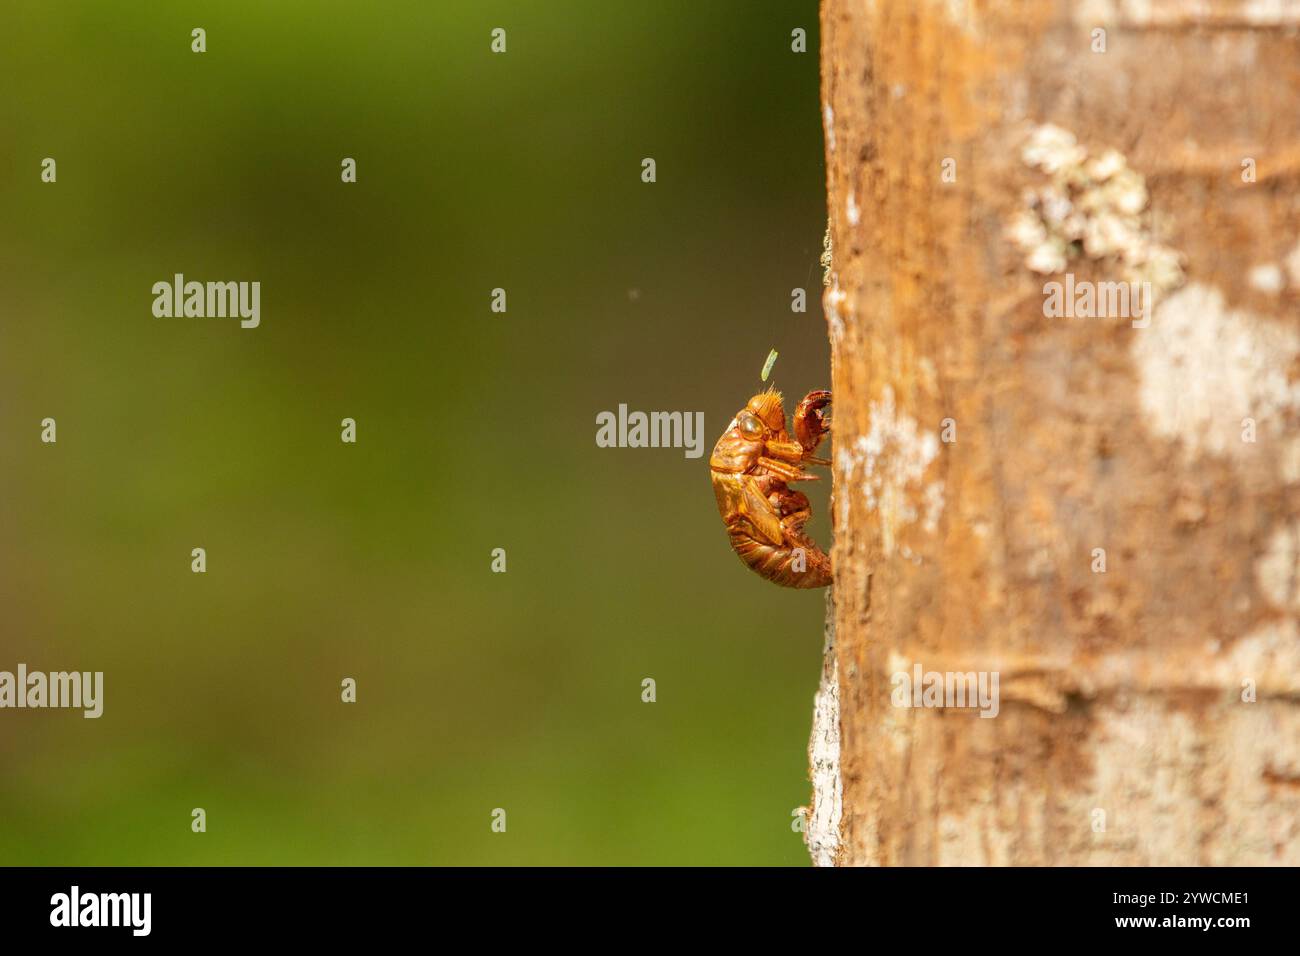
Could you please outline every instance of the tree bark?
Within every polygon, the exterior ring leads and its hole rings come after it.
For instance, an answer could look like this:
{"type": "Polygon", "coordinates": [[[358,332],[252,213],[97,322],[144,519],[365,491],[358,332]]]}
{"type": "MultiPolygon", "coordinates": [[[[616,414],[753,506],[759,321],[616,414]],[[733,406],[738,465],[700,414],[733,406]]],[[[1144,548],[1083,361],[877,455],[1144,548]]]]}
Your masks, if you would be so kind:
{"type": "MultiPolygon", "coordinates": [[[[839,701],[834,773],[822,746],[808,836],[817,863],[859,864],[1173,865],[1300,864],[1300,200],[1300,3],[1220,0],[825,0],[822,13],[822,83],[833,260],[824,302],[833,354],[835,579],[828,667],[839,701]],[[997,675],[996,718],[969,706],[919,706],[906,681],[920,673],[997,675]],[[1135,283],[1127,315],[1075,300],[1075,317],[1053,316],[1048,283],[1135,283]],[[1143,281],[1154,307],[1138,314],[1143,281]]],[[[825,681],[819,699],[820,739],[827,741],[825,681]]]]}

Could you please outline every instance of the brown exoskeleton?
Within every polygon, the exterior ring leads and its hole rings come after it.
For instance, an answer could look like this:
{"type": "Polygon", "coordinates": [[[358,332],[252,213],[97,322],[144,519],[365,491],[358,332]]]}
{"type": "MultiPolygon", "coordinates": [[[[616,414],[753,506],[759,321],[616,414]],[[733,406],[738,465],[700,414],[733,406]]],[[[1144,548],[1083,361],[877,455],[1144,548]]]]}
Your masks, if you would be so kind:
{"type": "Polygon", "coordinates": [[[792,482],[819,478],[802,470],[804,464],[829,465],[829,461],[813,456],[831,426],[823,411],[832,403],[830,391],[810,391],[798,405],[793,418],[794,440],[787,431],[782,395],[774,389],[755,395],[734,418],[716,444],[709,462],[718,509],[727,527],[732,547],[746,564],[761,575],[781,585],[799,588],[820,588],[832,583],[831,558],[804,534],[803,527],[812,512],[806,495],[789,487],[792,482]]]}

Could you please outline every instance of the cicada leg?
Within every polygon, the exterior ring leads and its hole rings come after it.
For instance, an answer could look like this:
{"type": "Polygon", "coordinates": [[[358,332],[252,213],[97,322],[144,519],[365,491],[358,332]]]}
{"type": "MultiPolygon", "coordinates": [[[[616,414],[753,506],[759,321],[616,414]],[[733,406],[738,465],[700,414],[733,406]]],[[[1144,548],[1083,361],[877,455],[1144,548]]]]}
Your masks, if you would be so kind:
{"type": "Polygon", "coordinates": [[[793,420],[795,436],[804,451],[804,459],[809,460],[821,442],[831,429],[831,421],[823,411],[832,404],[832,392],[825,390],[816,390],[808,393],[799,403],[794,413],[793,420]]]}

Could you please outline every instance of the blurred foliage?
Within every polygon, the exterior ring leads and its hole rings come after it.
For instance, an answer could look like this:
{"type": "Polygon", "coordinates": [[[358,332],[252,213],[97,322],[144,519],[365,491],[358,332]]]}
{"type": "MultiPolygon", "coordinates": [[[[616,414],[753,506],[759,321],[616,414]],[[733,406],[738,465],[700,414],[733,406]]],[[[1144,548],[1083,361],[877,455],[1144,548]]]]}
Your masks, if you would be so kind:
{"type": "MultiPolygon", "coordinates": [[[[618,408],[704,411],[706,450],[753,390],[769,348],[781,350],[772,380],[790,396],[830,384],[817,263],[825,221],[815,2],[650,3],[44,2],[8,0],[0,14],[0,211],[0,602],[0,669],[104,670],[105,715],[96,722],[71,711],[0,711],[0,864],[807,864],[790,812],[807,801],[806,743],[820,660],[822,596],[770,586],[731,555],[710,491],[706,462],[671,449],[597,449],[595,413],[618,408]],[[179,272],[199,280],[260,280],[263,323],[152,317],[150,285],[179,272]],[[508,574],[488,573],[492,548],[508,549],[508,574]],[[491,288],[507,288],[508,314],[488,311],[491,288]],[[791,288],[809,289],[808,314],[790,312],[791,288]],[[40,444],[39,421],[57,418],[58,444],[40,444]],[[358,703],[339,703],[342,677],[358,679],[358,703]],[[190,548],[207,548],[208,573],[190,573],[190,548]],[[508,53],[490,54],[489,31],[507,28],[508,53]],[[358,420],[357,445],[339,442],[342,417],[358,420]],[[208,833],[190,833],[190,808],[207,809],[208,833]],[[357,158],[358,183],[340,183],[342,157],[357,158]],[[58,160],[58,183],[39,182],[43,157],[58,160]],[[790,52],[792,28],[807,29],[809,53],[790,52]],[[492,808],[508,810],[507,834],[489,831],[492,808]],[[189,51],[194,26],[206,28],[208,53],[189,51]],[[644,156],[657,159],[658,182],[640,182],[644,156]],[[639,700],[645,676],[658,681],[657,703],[639,700]]],[[[828,541],[823,487],[813,532],[828,541]]]]}

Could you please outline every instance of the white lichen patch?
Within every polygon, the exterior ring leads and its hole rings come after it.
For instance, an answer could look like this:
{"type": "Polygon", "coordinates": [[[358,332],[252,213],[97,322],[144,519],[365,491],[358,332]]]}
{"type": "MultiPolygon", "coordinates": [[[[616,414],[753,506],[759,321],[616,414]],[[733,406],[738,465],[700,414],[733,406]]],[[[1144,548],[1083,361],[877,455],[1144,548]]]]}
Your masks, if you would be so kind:
{"type": "Polygon", "coordinates": [[[1300,524],[1293,523],[1280,526],[1275,530],[1255,564],[1256,579],[1264,596],[1276,609],[1300,611],[1300,524]]]}
{"type": "Polygon", "coordinates": [[[837,277],[827,265],[827,276],[830,284],[825,290],[823,296],[823,306],[827,318],[830,336],[833,345],[838,344],[844,335],[845,325],[842,310],[847,300],[847,295],[839,286],[837,277]]]}
{"type": "Polygon", "coordinates": [[[1235,642],[1226,655],[1223,666],[1214,669],[1223,686],[1238,689],[1243,678],[1249,678],[1255,681],[1259,692],[1266,695],[1293,696],[1300,690],[1300,627],[1293,618],[1266,622],[1235,642]]]}
{"type": "Polygon", "coordinates": [[[861,220],[861,215],[860,210],[857,204],[854,191],[850,190],[847,197],[846,206],[846,214],[848,221],[851,226],[857,226],[861,220]]]}
{"type": "Polygon", "coordinates": [[[834,866],[841,841],[840,830],[843,806],[840,760],[840,722],[838,669],[834,639],[834,606],[832,596],[828,591],[826,605],[826,619],[822,674],[814,702],[814,715],[809,747],[810,771],[813,787],[813,800],[807,816],[805,840],[815,866],[834,866]]]}
{"type": "Polygon", "coordinates": [[[1292,418],[1300,409],[1300,384],[1289,381],[1289,369],[1300,349],[1300,338],[1295,329],[1226,306],[1221,291],[1195,282],[1158,303],[1149,328],[1132,337],[1131,354],[1139,375],[1139,399],[1146,423],[1159,436],[1180,440],[1188,458],[1201,454],[1241,455],[1251,446],[1242,440],[1248,418],[1258,435],[1286,435],[1292,418]]]}
{"type": "Polygon", "coordinates": [[[1063,272],[1072,259],[1115,260],[1126,282],[1149,282],[1157,294],[1178,287],[1184,280],[1179,253],[1153,239],[1145,177],[1128,167],[1126,158],[1114,149],[1091,155],[1068,130],[1045,124],[1032,130],[1020,154],[1024,163],[1050,176],[1046,185],[1025,191],[1021,207],[1006,228],[1006,234],[1024,256],[1027,269],[1042,274],[1063,272]]]}
{"type": "Polygon", "coordinates": [[[828,102],[823,108],[824,128],[824,134],[829,152],[835,152],[836,144],[834,125],[834,113],[832,108],[828,102]]]}
{"type": "Polygon", "coordinates": [[[903,529],[919,522],[927,533],[935,533],[944,505],[944,489],[942,480],[925,481],[925,473],[939,453],[938,435],[920,429],[916,420],[897,409],[892,388],[886,385],[880,401],[869,404],[871,430],[846,448],[837,451],[837,467],[845,487],[853,488],[856,480],[868,506],[878,512],[882,533],[882,551],[886,556],[893,555],[898,533],[903,529]]]}
{"type": "Polygon", "coordinates": [[[1204,26],[1208,15],[1213,14],[1212,24],[1221,29],[1231,27],[1276,27],[1300,24],[1300,4],[1293,0],[1201,0],[1191,3],[1181,0],[1077,0],[1071,7],[1075,22],[1087,26],[1102,24],[1136,27],[1181,27],[1204,26]]]}
{"type": "Polygon", "coordinates": [[[1273,263],[1265,263],[1254,266],[1250,269],[1247,275],[1248,284],[1256,291],[1271,295],[1276,295],[1281,293],[1285,286],[1285,278],[1281,268],[1273,263]]]}

